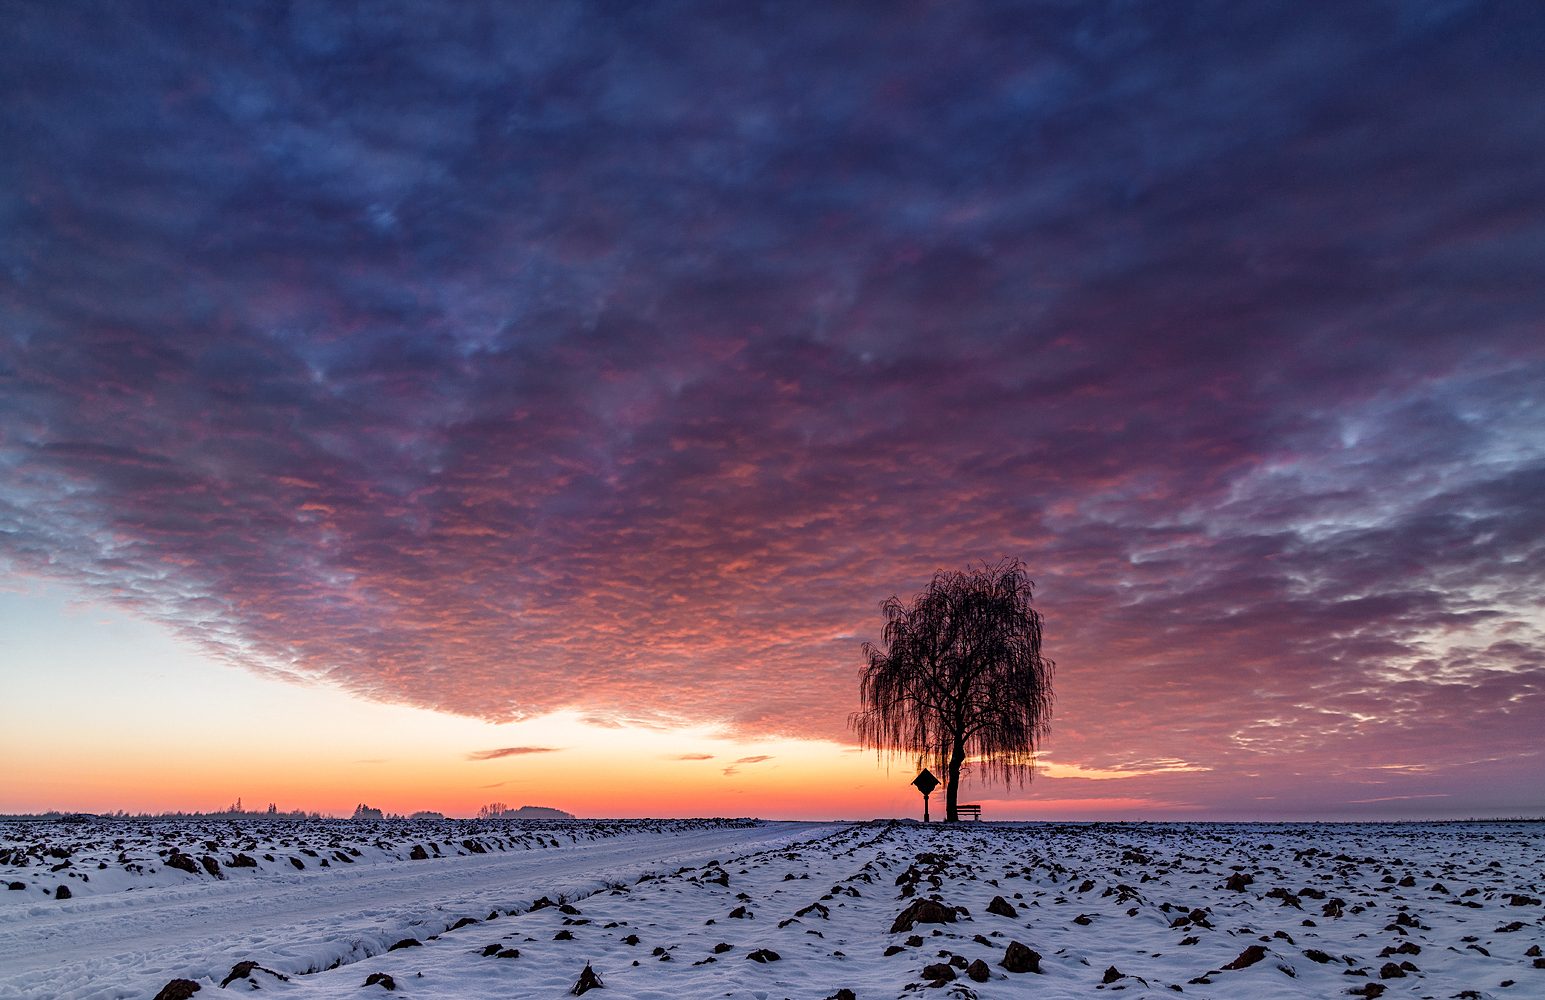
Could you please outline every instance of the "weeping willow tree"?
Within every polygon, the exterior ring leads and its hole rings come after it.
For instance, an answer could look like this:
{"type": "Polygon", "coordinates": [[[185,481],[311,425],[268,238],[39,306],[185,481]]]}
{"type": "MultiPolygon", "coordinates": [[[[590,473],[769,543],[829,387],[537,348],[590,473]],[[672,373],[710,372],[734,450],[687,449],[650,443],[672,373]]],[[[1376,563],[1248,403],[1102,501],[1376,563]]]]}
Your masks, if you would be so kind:
{"type": "Polygon", "coordinates": [[[961,572],[938,571],[926,590],[904,605],[896,596],[880,604],[885,620],[881,646],[865,643],[860,693],[865,710],[849,716],[862,744],[887,756],[914,756],[919,766],[933,764],[946,776],[946,822],[956,822],[961,772],[978,765],[987,778],[1022,782],[1032,776],[1035,751],[1049,731],[1054,663],[1042,656],[1042,616],[1032,607],[1033,585],[1019,559],[961,572]]]}

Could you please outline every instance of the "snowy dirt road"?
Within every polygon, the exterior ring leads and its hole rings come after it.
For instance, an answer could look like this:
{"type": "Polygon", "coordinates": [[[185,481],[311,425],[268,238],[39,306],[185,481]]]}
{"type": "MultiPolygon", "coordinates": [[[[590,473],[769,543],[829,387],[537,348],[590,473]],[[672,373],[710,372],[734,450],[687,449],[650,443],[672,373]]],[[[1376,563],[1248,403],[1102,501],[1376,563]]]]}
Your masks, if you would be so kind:
{"type": "Polygon", "coordinates": [[[632,883],[647,872],[700,864],[720,854],[769,848],[809,835],[815,824],[771,824],[748,828],[682,829],[641,824],[628,835],[531,851],[452,854],[425,859],[290,869],[288,865],[253,877],[203,880],[177,872],[178,884],[144,885],[63,900],[24,901],[0,908],[0,997],[151,997],[171,978],[223,978],[236,958],[252,958],[279,972],[301,975],[377,955],[402,938],[430,933],[464,917],[486,918],[491,912],[524,909],[539,897],[581,899],[611,883],[632,883]]]}

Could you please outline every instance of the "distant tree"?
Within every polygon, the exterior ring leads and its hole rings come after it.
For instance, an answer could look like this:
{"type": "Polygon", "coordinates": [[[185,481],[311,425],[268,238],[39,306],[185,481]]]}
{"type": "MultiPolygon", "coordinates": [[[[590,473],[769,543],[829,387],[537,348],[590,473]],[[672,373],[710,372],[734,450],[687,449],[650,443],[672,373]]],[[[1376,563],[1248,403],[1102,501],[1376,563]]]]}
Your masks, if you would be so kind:
{"type": "Polygon", "coordinates": [[[880,605],[886,621],[880,647],[865,642],[860,691],[865,710],[849,716],[862,744],[892,756],[915,756],[920,767],[930,762],[943,773],[946,786],[946,822],[956,822],[961,772],[976,764],[988,777],[1023,781],[1032,776],[1035,751],[1049,731],[1054,663],[1041,655],[1043,617],[1032,607],[1033,585],[1018,558],[962,572],[939,571],[925,590],[906,605],[894,596],[880,605]]]}

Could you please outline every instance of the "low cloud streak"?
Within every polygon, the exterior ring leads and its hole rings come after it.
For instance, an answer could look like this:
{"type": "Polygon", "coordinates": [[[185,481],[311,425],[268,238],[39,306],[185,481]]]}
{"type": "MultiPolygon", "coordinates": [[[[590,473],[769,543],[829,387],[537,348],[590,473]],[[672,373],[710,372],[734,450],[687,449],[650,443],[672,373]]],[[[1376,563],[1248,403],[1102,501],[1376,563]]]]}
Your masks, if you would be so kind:
{"type": "Polygon", "coordinates": [[[467,760],[480,761],[499,759],[507,757],[558,752],[564,748],[540,747],[512,747],[489,750],[469,752],[465,756],[467,760]]]}

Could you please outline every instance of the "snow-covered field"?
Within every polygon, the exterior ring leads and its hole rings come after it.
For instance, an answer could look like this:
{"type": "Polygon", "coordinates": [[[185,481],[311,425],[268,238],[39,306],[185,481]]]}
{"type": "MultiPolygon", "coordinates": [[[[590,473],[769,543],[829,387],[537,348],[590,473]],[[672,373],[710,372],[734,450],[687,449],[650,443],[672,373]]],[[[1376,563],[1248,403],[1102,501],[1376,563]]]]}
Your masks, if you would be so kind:
{"type": "Polygon", "coordinates": [[[1538,824],[1265,825],[1245,824],[742,824],[708,821],[376,824],[324,823],[0,825],[0,878],[26,887],[0,893],[0,997],[153,998],[175,979],[199,984],[199,1000],[258,989],[299,997],[517,998],[565,996],[590,966],[606,997],[861,998],[910,996],[933,988],[950,997],[1194,996],[1205,997],[1545,997],[1544,844],[1538,824]]]}

